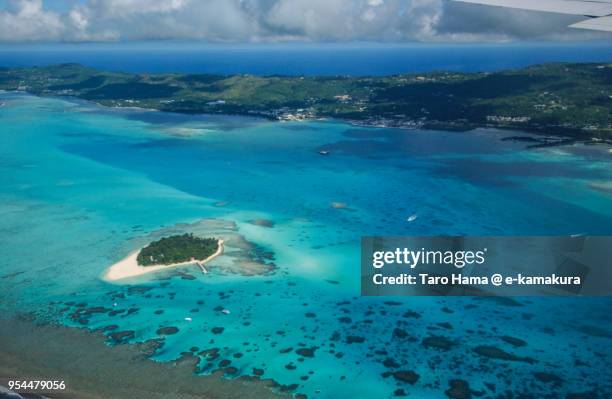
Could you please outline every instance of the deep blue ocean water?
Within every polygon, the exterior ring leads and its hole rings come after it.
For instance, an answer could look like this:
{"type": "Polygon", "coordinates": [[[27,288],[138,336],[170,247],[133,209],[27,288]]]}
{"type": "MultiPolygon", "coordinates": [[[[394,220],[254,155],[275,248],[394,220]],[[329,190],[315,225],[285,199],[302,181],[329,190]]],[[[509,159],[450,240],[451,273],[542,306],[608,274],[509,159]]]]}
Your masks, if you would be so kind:
{"type": "Polygon", "coordinates": [[[238,375],[252,375],[255,368],[264,370],[264,375],[313,398],[392,397],[398,388],[418,398],[441,398],[453,378],[468,381],[472,390],[491,396],[496,392],[529,392],[539,397],[564,397],[568,393],[591,391],[612,393],[610,298],[519,298],[514,301],[466,298],[359,298],[359,238],[364,235],[551,235],[612,233],[612,197],[608,189],[612,180],[612,147],[579,145],[529,150],[528,144],[501,140],[514,133],[482,129],[465,133],[356,127],[339,121],[279,123],[239,117],[174,115],[136,110],[107,109],[90,104],[11,93],[0,94],[0,178],[0,312],[27,312],[74,327],[132,332],[129,342],[165,339],[153,358],[168,362],[191,350],[200,357],[200,373],[210,373],[228,359],[238,375]],[[273,254],[277,272],[267,276],[241,276],[223,268],[241,260],[232,249],[211,264],[208,276],[190,267],[111,284],[100,278],[108,267],[154,237],[180,231],[240,237],[273,254]],[[494,360],[476,354],[475,348],[495,347],[524,360],[494,360]],[[420,375],[414,386],[384,373],[407,369],[420,375]],[[550,373],[560,378],[547,382],[536,379],[537,373],[550,373]],[[275,222],[271,228],[249,223],[256,218],[275,222]],[[161,335],[159,327],[178,327],[175,335],[161,335]],[[431,347],[432,340],[446,339],[450,346],[431,347]],[[525,341],[524,346],[510,344],[505,335],[525,341]],[[322,148],[332,151],[330,157],[318,155],[322,148]]]}
{"type": "Polygon", "coordinates": [[[386,45],[366,43],[329,44],[221,45],[178,42],[101,44],[38,44],[0,45],[0,66],[41,66],[60,63],[73,62],[105,70],[136,72],[185,72],[227,74],[284,75],[384,75],[439,70],[446,70],[470,72],[477,71],[492,71],[515,68],[546,62],[599,62],[612,60],[612,44],[606,41],[579,43],[519,43],[497,44],[390,44],[386,45]]]}

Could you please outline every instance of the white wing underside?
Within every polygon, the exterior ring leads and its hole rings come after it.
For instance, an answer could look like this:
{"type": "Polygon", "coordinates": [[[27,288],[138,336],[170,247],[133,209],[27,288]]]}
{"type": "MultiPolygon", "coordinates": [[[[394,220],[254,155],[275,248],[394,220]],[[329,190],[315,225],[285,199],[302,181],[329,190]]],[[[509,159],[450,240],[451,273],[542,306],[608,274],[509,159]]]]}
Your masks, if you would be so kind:
{"type": "Polygon", "coordinates": [[[582,29],[588,29],[612,32],[612,0],[528,0],[453,0],[462,2],[486,5],[521,9],[575,15],[580,15],[590,17],[589,19],[570,25],[570,27],[582,29]]]}

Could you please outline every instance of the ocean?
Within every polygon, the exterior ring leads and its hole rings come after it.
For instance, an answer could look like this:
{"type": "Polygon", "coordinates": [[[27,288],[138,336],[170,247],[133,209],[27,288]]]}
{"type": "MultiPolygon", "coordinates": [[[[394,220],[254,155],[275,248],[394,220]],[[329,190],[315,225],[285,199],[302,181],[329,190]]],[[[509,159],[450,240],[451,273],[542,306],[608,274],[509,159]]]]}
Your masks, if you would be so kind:
{"type": "Polygon", "coordinates": [[[384,75],[445,70],[465,72],[490,71],[518,68],[546,62],[609,62],[612,57],[612,44],[607,41],[595,42],[559,43],[457,44],[389,44],[385,45],[369,43],[329,44],[296,43],[292,44],[251,44],[247,45],[217,44],[198,44],[189,42],[69,44],[0,44],[0,66],[8,67],[23,66],[42,66],[53,64],[71,62],[105,70],[145,73],[179,72],[225,74],[282,75],[384,75]]]}
{"type": "Polygon", "coordinates": [[[481,128],[467,133],[358,127],[340,121],[274,122],[245,117],[176,115],[133,109],[110,109],[83,102],[3,92],[0,102],[0,211],[0,310],[5,316],[29,314],[32,318],[105,334],[109,344],[147,342],[155,361],[170,362],[188,352],[199,359],[197,373],[206,375],[222,368],[228,378],[253,375],[275,380],[281,390],[307,394],[309,398],[441,397],[454,381],[465,381],[471,390],[489,397],[502,392],[557,397],[583,392],[612,393],[610,298],[360,298],[359,243],[363,235],[611,235],[612,227],[611,193],[604,188],[612,179],[611,146],[577,145],[529,149],[529,143],[502,140],[515,133],[481,128]],[[101,278],[108,267],[152,239],[172,233],[187,232],[231,238],[227,253],[211,263],[209,275],[189,266],[112,284],[101,278]],[[251,275],[242,272],[258,263],[274,268],[272,273],[251,275]]]}

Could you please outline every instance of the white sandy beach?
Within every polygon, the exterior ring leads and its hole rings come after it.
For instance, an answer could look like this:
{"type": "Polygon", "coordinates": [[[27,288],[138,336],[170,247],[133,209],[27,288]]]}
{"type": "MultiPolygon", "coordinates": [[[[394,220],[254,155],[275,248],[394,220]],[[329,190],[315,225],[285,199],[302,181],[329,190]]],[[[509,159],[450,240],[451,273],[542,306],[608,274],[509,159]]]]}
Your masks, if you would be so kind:
{"type": "Polygon", "coordinates": [[[204,260],[197,260],[171,264],[165,265],[160,265],[142,266],[137,263],[137,257],[140,250],[132,252],[125,258],[114,264],[107,269],[102,278],[107,281],[114,281],[134,277],[153,272],[179,266],[191,265],[197,262],[204,264],[219,256],[223,253],[224,245],[224,241],[220,238],[218,241],[218,248],[216,252],[204,260]]]}

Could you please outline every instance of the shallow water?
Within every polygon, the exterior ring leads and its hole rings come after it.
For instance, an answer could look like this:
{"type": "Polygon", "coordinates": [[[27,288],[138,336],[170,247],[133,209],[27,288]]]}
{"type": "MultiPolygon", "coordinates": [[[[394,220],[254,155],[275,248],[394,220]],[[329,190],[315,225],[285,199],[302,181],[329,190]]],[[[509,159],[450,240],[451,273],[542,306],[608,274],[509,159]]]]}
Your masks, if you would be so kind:
{"type": "Polygon", "coordinates": [[[110,110],[89,104],[0,92],[0,159],[0,310],[8,313],[33,312],[39,317],[90,329],[114,327],[106,332],[132,331],[127,342],[165,339],[153,358],[162,361],[177,359],[182,352],[200,353],[199,373],[207,373],[230,364],[232,375],[251,375],[260,368],[265,376],[311,397],[391,397],[399,388],[415,397],[439,397],[453,379],[467,380],[472,390],[486,392],[528,392],[559,397],[569,392],[595,391],[604,396],[610,393],[611,320],[609,314],[610,299],[519,299],[515,301],[463,298],[359,298],[359,238],[364,235],[513,235],[612,234],[612,194],[590,185],[612,181],[611,154],[604,145],[529,149],[525,143],[500,140],[515,133],[479,129],[469,133],[363,128],[336,121],[278,123],[238,117],[185,116],[135,110],[110,110]],[[99,278],[106,268],[149,239],[169,231],[192,231],[209,234],[236,234],[274,256],[275,273],[263,276],[241,276],[222,267],[231,255],[213,262],[208,276],[191,267],[127,281],[130,285],[112,285],[99,278]],[[513,360],[489,359],[473,350],[481,346],[494,346],[520,358],[513,360]],[[415,385],[382,373],[408,369],[420,375],[415,385]],[[431,336],[447,338],[448,348],[433,348],[431,336]],[[545,382],[535,376],[539,372],[551,373],[561,379],[545,382]],[[273,228],[248,223],[256,218],[273,221],[273,228]],[[524,339],[526,346],[514,346],[500,336],[524,339]],[[177,334],[162,335],[159,327],[178,326],[177,334]],[[329,156],[318,155],[321,148],[331,151],[329,156]]]}

